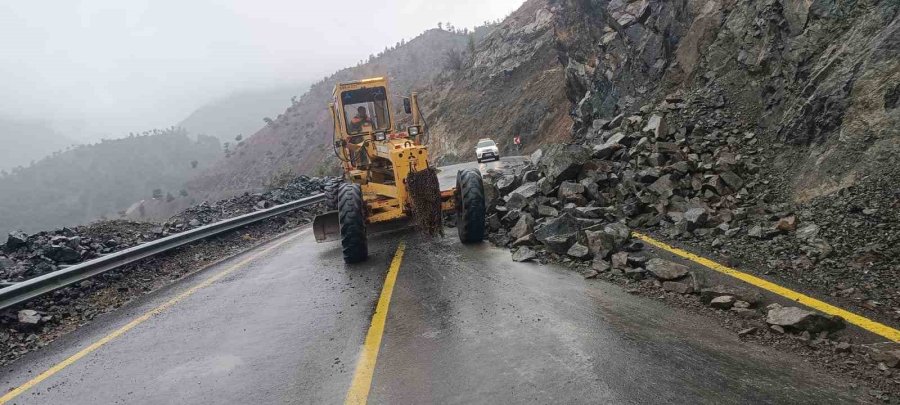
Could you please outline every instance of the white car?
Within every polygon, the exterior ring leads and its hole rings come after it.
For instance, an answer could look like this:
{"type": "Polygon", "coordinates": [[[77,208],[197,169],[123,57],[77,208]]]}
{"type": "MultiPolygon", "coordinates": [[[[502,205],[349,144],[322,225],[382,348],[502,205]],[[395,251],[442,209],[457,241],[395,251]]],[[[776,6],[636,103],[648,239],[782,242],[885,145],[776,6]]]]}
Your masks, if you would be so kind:
{"type": "Polygon", "coordinates": [[[476,146],[476,158],[479,164],[484,160],[490,159],[495,160],[499,160],[500,158],[499,150],[496,144],[493,140],[485,138],[479,140],[476,146]]]}

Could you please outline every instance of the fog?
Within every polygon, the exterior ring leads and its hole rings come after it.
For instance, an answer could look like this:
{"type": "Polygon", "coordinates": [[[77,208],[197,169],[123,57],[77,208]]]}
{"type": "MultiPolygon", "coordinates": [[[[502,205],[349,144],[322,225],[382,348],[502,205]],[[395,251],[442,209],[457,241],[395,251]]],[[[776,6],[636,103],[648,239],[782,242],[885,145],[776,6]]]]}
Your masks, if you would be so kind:
{"type": "Polygon", "coordinates": [[[165,127],[178,123],[196,108],[213,99],[235,91],[314,81],[403,39],[409,39],[440,22],[450,22],[457,27],[470,27],[503,17],[520,5],[523,0],[404,0],[377,2],[352,0],[336,1],[240,0],[145,0],[37,1],[15,0],[0,4],[0,108],[0,116],[46,120],[66,136],[83,141],[122,136],[128,132],[165,127]]]}

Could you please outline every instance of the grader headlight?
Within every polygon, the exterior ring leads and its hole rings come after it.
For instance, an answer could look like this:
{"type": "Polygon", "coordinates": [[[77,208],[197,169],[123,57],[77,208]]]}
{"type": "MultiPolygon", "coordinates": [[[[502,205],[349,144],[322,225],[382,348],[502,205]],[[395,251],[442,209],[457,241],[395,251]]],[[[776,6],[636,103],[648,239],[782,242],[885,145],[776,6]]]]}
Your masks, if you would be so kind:
{"type": "Polygon", "coordinates": [[[386,138],[386,133],[384,132],[376,132],[373,136],[375,141],[384,141],[386,138]]]}

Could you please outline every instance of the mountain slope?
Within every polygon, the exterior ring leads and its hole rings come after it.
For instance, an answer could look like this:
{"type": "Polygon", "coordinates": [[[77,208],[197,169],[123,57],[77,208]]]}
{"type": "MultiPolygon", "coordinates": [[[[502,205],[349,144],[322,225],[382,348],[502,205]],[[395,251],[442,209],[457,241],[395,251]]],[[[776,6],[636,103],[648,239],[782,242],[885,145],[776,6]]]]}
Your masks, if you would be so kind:
{"type": "Polygon", "coordinates": [[[186,129],[189,133],[214,136],[223,141],[230,141],[239,135],[245,138],[253,134],[265,125],[263,118],[276,116],[290,106],[292,97],[299,95],[307,90],[309,84],[298,84],[289,86],[281,86],[263,90],[238,92],[210,102],[193,112],[177,126],[186,129]]]}
{"type": "Polygon", "coordinates": [[[545,1],[532,0],[527,2],[508,17],[481,41],[460,69],[438,78],[422,95],[433,138],[431,151],[439,163],[448,163],[474,160],[474,146],[479,138],[489,137],[497,141],[503,153],[515,153],[512,139],[520,134],[523,144],[523,152],[535,150],[544,144],[569,140],[572,122],[569,116],[571,104],[567,98],[565,87],[565,72],[558,58],[557,37],[560,33],[556,6],[551,6],[545,1]]]}
{"type": "Polygon", "coordinates": [[[166,130],[147,133],[118,140],[106,141],[92,145],[83,145],[57,155],[43,159],[32,165],[0,179],[0,234],[4,235],[11,230],[20,229],[30,232],[57,227],[86,223],[104,216],[115,216],[137,200],[152,198],[155,190],[159,190],[157,197],[164,198],[167,193],[177,196],[183,183],[222,153],[216,138],[202,137],[193,142],[183,130],[166,130]]]}

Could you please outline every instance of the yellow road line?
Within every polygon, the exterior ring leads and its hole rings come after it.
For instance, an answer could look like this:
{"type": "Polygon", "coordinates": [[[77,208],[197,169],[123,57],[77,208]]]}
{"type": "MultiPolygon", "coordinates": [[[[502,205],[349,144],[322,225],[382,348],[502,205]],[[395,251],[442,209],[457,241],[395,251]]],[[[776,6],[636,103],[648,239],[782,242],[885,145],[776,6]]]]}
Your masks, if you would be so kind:
{"type": "Polygon", "coordinates": [[[719,272],[733,277],[755,286],[766,290],[802,304],[827,314],[840,316],[848,322],[895,342],[900,342],[900,331],[883,324],[816,299],[760,278],[720,264],[708,259],[669,245],[637,232],[632,232],[633,236],[649,244],[719,272]]]}
{"type": "Polygon", "coordinates": [[[406,245],[401,241],[393,258],[387,275],[364,343],[363,350],[357,363],[353,379],[344,404],[357,404],[362,405],[367,403],[375,366],[380,347],[393,289],[402,260],[406,245]]]}
{"type": "Polygon", "coordinates": [[[64,360],[60,362],[23,384],[8,392],[0,398],[0,405],[3,405],[69,366],[154,316],[159,314],[191,295],[230,274],[254,260],[266,254],[306,232],[299,232],[233,265],[217,274],[181,293],[175,297],[142,315],[64,360]]]}

